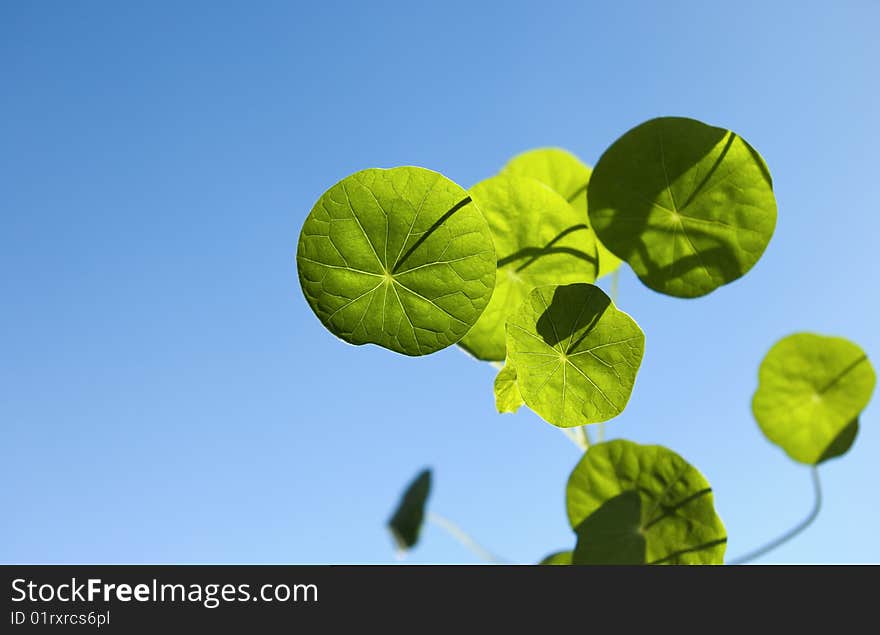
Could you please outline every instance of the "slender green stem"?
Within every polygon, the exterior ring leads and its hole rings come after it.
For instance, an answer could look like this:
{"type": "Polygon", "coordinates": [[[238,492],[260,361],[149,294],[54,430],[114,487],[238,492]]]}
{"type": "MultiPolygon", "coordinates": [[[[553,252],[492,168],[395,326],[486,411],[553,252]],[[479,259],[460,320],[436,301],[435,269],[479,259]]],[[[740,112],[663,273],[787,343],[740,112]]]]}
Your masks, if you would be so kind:
{"type": "Polygon", "coordinates": [[[798,524],[777,538],[759,548],[730,561],[729,564],[735,565],[748,563],[760,557],[777,548],[790,540],[806,529],[816,518],[821,510],[822,500],[822,493],[818,470],[817,466],[812,466],[811,471],[814,493],[814,504],[812,509],[808,516],[798,524]]]}
{"type": "Polygon", "coordinates": [[[478,543],[468,534],[456,524],[452,521],[436,513],[427,512],[427,520],[437,526],[444,530],[479,558],[484,561],[491,564],[501,564],[510,563],[506,559],[499,557],[483,547],[478,543]]]}
{"type": "Polygon", "coordinates": [[[593,443],[589,433],[588,426],[584,425],[577,428],[581,435],[584,445],[585,450],[589,448],[593,443]]]}
{"type": "Polygon", "coordinates": [[[572,441],[576,447],[582,451],[586,451],[589,447],[591,443],[589,436],[586,430],[586,425],[574,428],[560,428],[563,434],[572,441]]]}
{"type": "Polygon", "coordinates": [[[619,287],[619,268],[614,270],[611,274],[610,289],[610,296],[613,302],[617,304],[618,299],[619,287]]]}

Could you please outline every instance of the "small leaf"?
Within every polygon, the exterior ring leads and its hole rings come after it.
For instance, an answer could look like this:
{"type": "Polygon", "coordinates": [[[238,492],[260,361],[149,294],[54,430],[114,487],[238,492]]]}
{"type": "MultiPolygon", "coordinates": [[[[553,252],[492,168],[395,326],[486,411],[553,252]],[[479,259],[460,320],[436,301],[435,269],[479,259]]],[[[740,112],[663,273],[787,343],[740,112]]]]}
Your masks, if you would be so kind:
{"type": "Polygon", "coordinates": [[[572,427],[608,420],[621,413],[629,399],[644,352],[644,334],[632,318],[616,308],[604,291],[591,284],[573,284],[565,286],[545,286],[535,289],[508,322],[507,334],[509,362],[516,367],[518,386],[525,404],[551,424],[561,427],[572,427]]]}
{"type": "Polygon", "coordinates": [[[426,355],[456,343],[474,325],[491,298],[494,287],[496,257],[489,227],[465,190],[438,173],[419,167],[400,167],[387,170],[369,169],[353,174],[330,188],[318,201],[305,222],[299,240],[297,259],[300,282],[308,303],[325,326],[341,339],[356,345],[372,343],[406,355],[426,355]]]}
{"type": "Polygon", "coordinates": [[[534,179],[500,175],[485,180],[471,188],[471,194],[488,222],[498,256],[496,286],[492,299],[476,324],[459,344],[478,359],[489,361],[503,361],[506,355],[505,323],[509,314],[516,309],[534,287],[555,282],[595,281],[597,261],[595,237],[586,225],[586,219],[580,215],[557,193],[534,179]]]}
{"type": "MultiPolygon", "coordinates": [[[[503,168],[502,173],[533,178],[540,181],[564,197],[582,217],[587,218],[587,188],[592,170],[573,154],[563,149],[550,147],[530,150],[515,156],[503,168]]],[[[604,245],[597,241],[599,267],[597,278],[611,273],[619,267],[622,261],[609,251],[604,245]]]]}
{"type": "Polygon", "coordinates": [[[499,413],[514,413],[524,404],[517,383],[517,377],[515,367],[508,362],[499,372],[494,383],[494,388],[496,407],[499,413]]]}
{"type": "Polygon", "coordinates": [[[410,549],[417,544],[424,519],[426,502],[430,492],[431,484],[431,471],[427,469],[419,473],[415,479],[409,484],[388,524],[396,545],[399,549],[404,550],[410,549]]]}
{"type": "Polygon", "coordinates": [[[565,551],[561,551],[553,553],[545,557],[542,561],[537,564],[542,565],[571,565],[573,552],[570,550],[565,551]]]}
{"type": "Polygon", "coordinates": [[[726,531],[714,508],[712,491],[703,475],[676,453],[662,446],[637,444],[622,439],[591,446],[573,471],[567,484],[567,510],[570,524],[577,534],[578,540],[573,556],[573,564],[722,564],[726,545],[726,531]]]}
{"type": "Polygon", "coordinates": [[[666,117],[648,121],[627,132],[606,150],[593,171],[588,192],[591,225],[600,239],[614,254],[627,261],[644,284],[660,293],[687,298],[701,296],[744,275],[761,257],[774,231],[777,211],[770,175],[761,156],[737,134],[690,119],[675,117],[666,117]]]}
{"type": "Polygon", "coordinates": [[[772,347],[760,365],[759,384],[752,401],[753,414],[765,436],[785,451],[793,460],[808,464],[815,464],[845,453],[854,441],[858,428],[857,418],[870,400],[876,381],[874,369],[863,350],[846,339],[809,333],[798,333],[783,338],[772,347]]]}

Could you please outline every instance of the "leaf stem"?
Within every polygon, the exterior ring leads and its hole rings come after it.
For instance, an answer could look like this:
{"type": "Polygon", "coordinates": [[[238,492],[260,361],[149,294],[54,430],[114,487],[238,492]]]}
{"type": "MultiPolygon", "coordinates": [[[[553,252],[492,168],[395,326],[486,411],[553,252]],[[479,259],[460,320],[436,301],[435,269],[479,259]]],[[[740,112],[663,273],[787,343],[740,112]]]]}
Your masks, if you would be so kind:
{"type": "Polygon", "coordinates": [[[570,440],[582,451],[586,451],[591,444],[591,440],[585,426],[580,426],[575,428],[559,428],[563,433],[570,440]]]}
{"type": "Polygon", "coordinates": [[[588,427],[584,425],[576,429],[580,432],[584,446],[584,450],[588,449],[592,444],[592,440],[589,434],[588,427]]]}
{"type": "Polygon", "coordinates": [[[807,528],[816,518],[821,510],[822,502],[822,492],[818,469],[816,466],[811,466],[811,473],[814,492],[814,505],[808,516],[798,524],[777,538],[766,544],[729,562],[729,564],[737,565],[748,563],[760,557],[777,548],[792,539],[807,528]]]}
{"type": "Polygon", "coordinates": [[[501,564],[510,563],[505,559],[499,557],[483,547],[478,543],[468,534],[456,524],[452,521],[438,514],[431,512],[427,512],[427,520],[445,531],[478,557],[485,562],[492,564],[501,564]]]}

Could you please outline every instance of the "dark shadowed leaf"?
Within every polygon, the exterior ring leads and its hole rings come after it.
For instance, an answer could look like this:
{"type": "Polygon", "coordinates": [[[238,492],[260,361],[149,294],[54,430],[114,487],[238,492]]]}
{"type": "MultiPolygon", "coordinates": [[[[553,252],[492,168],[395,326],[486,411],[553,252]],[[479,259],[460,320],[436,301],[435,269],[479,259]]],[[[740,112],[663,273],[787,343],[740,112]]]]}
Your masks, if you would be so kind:
{"type": "Polygon", "coordinates": [[[430,492],[431,484],[431,471],[427,469],[419,473],[417,477],[412,481],[404,493],[397,507],[388,524],[396,545],[400,550],[406,550],[415,546],[418,541],[425,514],[425,505],[430,492]]]}
{"type": "Polygon", "coordinates": [[[623,440],[615,440],[590,447],[570,476],[567,487],[567,510],[570,523],[579,538],[573,556],[573,564],[722,564],[726,545],[726,531],[715,510],[711,488],[702,474],[673,451],[661,446],[646,446],[623,440]]]}
{"type": "Polygon", "coordinates": [[[701,296],[744,275],[761,257],[773,233],[776,222],[776,204],[770,176],[764,161],[748,143],[735,133],[687,118],[665,117],[648,121],[627,132],[602,155],[591,176],[588,192],[591,225],[603,244],[628,263],[646,286],[666,294],[681,297],[701,296]]]}
{"type": "Polygon", "coordinates": [[[858,434],[859,428],[859,419],[854,419],[851,423],[846,426],[828,446],[817,463],[822,463],[829,460],[843,455],[851,448],[858,434]]]}

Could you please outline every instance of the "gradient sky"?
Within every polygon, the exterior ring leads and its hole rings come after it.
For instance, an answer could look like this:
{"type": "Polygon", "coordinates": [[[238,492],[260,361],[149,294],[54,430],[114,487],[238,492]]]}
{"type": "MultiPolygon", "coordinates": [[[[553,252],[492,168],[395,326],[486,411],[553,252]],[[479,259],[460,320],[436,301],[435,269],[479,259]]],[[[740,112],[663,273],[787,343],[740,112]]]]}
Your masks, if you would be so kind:
{"type": "MultiPolygon", "coordinates": [[[[325,188],[358,169],[413,164],[439,170],[466,187],[496,172],[511,155],[536,146],[562,145],[592,164],[621,133],[655,115],[689,116],[739,132],[765,156],[773,175],[779,210],[778,227],[765,256],[746,277],[699,300],[678,300],[649,291],[627,268],[621,274],[619,303],[646,331],[646,355],[627,411],[607,425],[608,435],[672,447],[707,475],[729,533],[729,557],[751,549],[797,522],[812,505],[809,472],[764,440],[749,411],[760,359],[777,338],[802,329],[848,337],[880,360],[876,263],[880,188],[874,152],[880,138],[878,2],[593,3],[583,2],[150,2],[6,2],[0,3],[0,465],[0,561],[10,563],[379,563],[396,561],[384,525],[403,487],[422,465],[436,469],[430,508],[456,521],[487,547],[515,562],[531,562],[574,543],[564,512],[564,482],[580,455],[561,433],[529,412],[497,416],[491,395],[492,370],[453,348],[416,360],[373,347],[352,348],[327,333],[307,306],[295,278],[295,245],[304,218],[325,188]]],[[[879,562],[880,396],[874,395],[851,453],[822,467],[826,506],[812,529],[761,562],[879,562]]],[[[430,526],[407,562],[475,562],[476,558],[440,530],[430,526]]]]}

